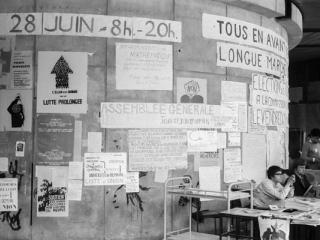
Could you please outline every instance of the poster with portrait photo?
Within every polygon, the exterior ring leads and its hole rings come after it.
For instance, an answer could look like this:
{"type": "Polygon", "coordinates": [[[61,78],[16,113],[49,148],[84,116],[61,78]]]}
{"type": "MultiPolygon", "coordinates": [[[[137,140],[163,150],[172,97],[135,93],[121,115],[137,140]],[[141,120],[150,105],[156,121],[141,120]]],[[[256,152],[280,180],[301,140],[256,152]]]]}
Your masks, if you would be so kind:
{"type": "Polygon", "coordinates": [[[0,35],[0,89],[6,89],[10,87],[11,71],[12,54],[15,47],[15,37],[13,36],[4,36],[0,35]]]}
{"type": "Polygon", "coordinates": [[[32,126],[32,90],[0,90],[0,131],[24,131],[31,132],[32,126]]]}
{"type": "Polygon", "coordinates": [[[37,94],[37,113],[87,113],[87,85],[88,53],[84,52],[64,52],[40,51],[38,54],[38,71],[37,94]]]}
{"type": "Polygon", "coordinates": [[[177,103],[207,103],[207,81],[206,79],[196,78],[186,78],[178,77],[177,80],[177,103]]]}

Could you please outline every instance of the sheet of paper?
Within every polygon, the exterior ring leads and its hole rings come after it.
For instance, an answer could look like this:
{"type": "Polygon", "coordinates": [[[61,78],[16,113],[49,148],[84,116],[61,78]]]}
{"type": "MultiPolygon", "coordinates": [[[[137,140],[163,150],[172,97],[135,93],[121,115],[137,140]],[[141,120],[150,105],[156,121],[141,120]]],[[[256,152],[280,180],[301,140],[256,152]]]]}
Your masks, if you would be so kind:
{"type": "Polygon", "coordinates": [[[88,132],[88,152],[101,152],[102,142],[102,132],[88,132]]]}
{"type": "Polygon", "coordinates": [[[33,51],[14,51],[13,55],[11,72],[13,76],[12,79],[11,83],[11,87],[15,89],[32,89],[33,85],[33,51]]]}
{"type": "Polygon", "coordinates": [[[188,78],[178,77],[177,80],[177,95],[176,93],[177,99],[177,103],[207,103],[207,81],[206,79],[194,78],[188,78]]]}
{"type": "Polygon", "coordinates": [[[163,168],[161,169],[157,169],[155,172],[155,177],[154,181],[160,183],[164,183],[168,177],[168,170],[167,168],[163,168]]]}
{"type": "Polygon", "coordinates": [[[247,102],[247,83],[238,82],[228,81],[221,81],[221,102],[247,102]]]}
{"type": "Polygon", "coordinates": [[[16,142],[15,155],[17,157],[24,157],[25,151],[25,142],[23,141],[18,141],[16,142]]]}
{"type": "Polygon", "coordinates": [[[74,140],[73,157],[73,161],[80,161],[82,160],[81,156],[82,138],[82,121],[78,120],[75,120],[74,127],[74,140]]]}
{"type": "Polygon", "coordinates": [[[82,195],[82,187],[83,185],[82,180],[76,179],[69,179],[68,182],[68,200],[79,201],[81,201],[82,195]]]}
{"type": "Polygon", "coordinates": [[[261,182],[262,180],[266,178],[266,171],[267,167],[266,160],[266,135],[256,134],[243,133],[242,140],[242,147],[243,169],[243,178],[256,181],[257,184],[261,182]]]}
{"type": "Polygon", "coordinates": [[[224,149],[224,182],[227,183],[235,182],[242,179],[242,174],[241,155],[241,149],[239,148],[226,148],[228,149],[224,149]]]}
{"type": "Polygon", "coordinates": [[[6,157],[0,157],[0,172],[7,172],[8,170],[8,158],[6,157]]]}
{"type": "Polygon", "coordinates": [[[226,148],[226,144],[227,140],[226,142],[227,136],[226,138],[226,133],[222,132],[218,132],[217,135],[217,148],[221,149],[226,148]]]}
{"type": "Polygon", "coordinates": [[[228,134],[228,147],[240,147],[241,145],[241,133],[239,132],[231,132],[229,133],[228,134]]]}
{"type": "Polygon", "coordinates": [[[126,183],[126,193],[137,192],[139,192],[139,172],[127,172],[126,183]]]}
{"type": "MultiPolygon", "coordinates": [[[[203,190],[216,191],[220,191],[221,189],[221,184],[220,171],[221,171],[220,167],[216,166],[209,166],[204,167],[199,167],[199,188],[203,190]]],[[[202,199],[201,197],[201,201],[205,201],[210,199],[202,199]]]]}
{"type": "Polygon", "coordinates": [[[188,151],[189,152],[212,152],[217,151],[217,131],[213,131],[196,130],[192,131],[187,131],[188,151]]]}
{"type": "Polygon", "coordinates": [[[285,137],[284,133],[279,131],[267,131],[267,167],[274,165],[281,166],[279,167],[284,167],[285,165],[285,141],[284,137],[285,137]]]}
{"type": "Polygon", "coordinates": [[[0,178],[0,198],[1,202],[0,207],[0,211],[18,211],[18,179],[16,178],[0,178]]]}
{"type": "Polygon", "coordinates": [[[71,179],[83,179],[83,162],[82,162],[72,161],[74,162],[69,162],[69,167],[68,178],[71,179]]]}

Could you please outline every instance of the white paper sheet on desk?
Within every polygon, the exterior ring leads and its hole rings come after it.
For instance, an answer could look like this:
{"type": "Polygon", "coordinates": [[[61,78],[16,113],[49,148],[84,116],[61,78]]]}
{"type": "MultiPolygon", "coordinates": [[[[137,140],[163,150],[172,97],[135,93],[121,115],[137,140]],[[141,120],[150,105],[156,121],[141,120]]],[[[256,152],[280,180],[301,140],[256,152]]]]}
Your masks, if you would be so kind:
{"type": "MultiPolygon", "coordinates": [[[[209,166],[207,167],[199,167],[199,183],[200,189],[211,191],[220,191],[221,189],[220,171],[221,171],[220,167],[216,166],[209,166]]],[[[199,200],[203,201],[207,201],[210,199],[202,198],[199,200]]]]}

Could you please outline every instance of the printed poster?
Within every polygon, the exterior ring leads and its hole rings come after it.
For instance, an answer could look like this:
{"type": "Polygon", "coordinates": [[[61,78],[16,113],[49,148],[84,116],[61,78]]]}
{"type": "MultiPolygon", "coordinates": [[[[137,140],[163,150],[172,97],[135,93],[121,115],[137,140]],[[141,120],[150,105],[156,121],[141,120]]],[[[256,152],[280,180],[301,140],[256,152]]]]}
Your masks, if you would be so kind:
{"type": "Polygon", "coordinates": [[[127,172],[126,183],[126,193],[137,192],[139,192],[139,172],[127,172]]]}
{"type": "Polygon", "coordinates": [[[36,166],[37,188],[37,217],[68,217],[69,213],[69,204],[67,192],[68,192],[68,167],[64,166],[36,166]]]}
{"type": "Polygon", "coordinates": [[[87,113],[87,78],[88,58],[88,54],[84,52],[62,52],[40,51],[38,54],[38,72],[37,95],[37,113],[87,113]]]}
{"type": "Polygon", "coordinates": [[[177,103],[207,103],[207,81],[206,79],[198,78],[188,78],[178,77],[177,80],[177,103]]]}
{"type": "Polygon", "coordinates": [[[121,90],[173,90],[173,68],[172,45],[156,44],[121,43],[117,42],[116,45],[116,89],[121,90]]]}
{"type": "Polygon", "coordinates": [[[194,171],[198,172],[199,171],[199,167],[203,167],[218,166],[222,165],[222,152],[223,151],[219,150],[215,152],[206,152],[194,153],[194,171]]]}
{"type": "Polygon", "coordinates": [[[15,151],[15,156],[18,157],[24,157],[25,149],[25,141],[18,141],[16,142],[15,151]]]}
{"type": "Polygon", "coordinates": [[[24,131],[31,132],[32,126],[32,109],[33,103],[32,90],[0,90],[0,131],[24,131]]]}
{"type": "Polygon", "coordinates": [[[18,211],[18,179],[16,178],[0,178],[0,212],[5,211],[18,211]]]}
{"type": "Polygon", "coordinates": [[[280,240],[289,240],[290,230],[290,220],[276,219],[272,219],[268,218],[258,217],[258,220],[260,232],[260,236],[261,240],[267,240],[271,239],[280,240]]]}
{"type": "Polygon", "coordinates": [[[15,37],[13,36],[4,36],[0,35],[0,89],[5,89],[9,88],[10,84],[11,74],[11,66],[12,56],[15,46],[15,37]]]}
{"type": "Polygon", "coordinates": [[[153,171],[164,168],[171,169],[176,169],[187,168],[187,137],[185,132],[179,129],[146,129],[144,130],[129,130],[128,135],[129,157],[129,171],[153,171]]]}
{"type": "Polygon", "coordinates": [[[38,162],[44,162],[48,164],[53,164],[53,162],[65,163],[68,162],[73,161],[74,127],[74,118],[73,116],[57,114],[41,114],[37,116],[37,152],[38,162]]]}
{"type": "Polygon", "coordinates": [[[13,54],[11,73],[12,72],[11,88],[16,89],[32,89],[33,85],[33,52],[31,51],[14,51],[13,54]]]}
{"type": "Polygon", "coordinates": [[[208,131],[202,130],[195,130],[193,131],[187,131],[188,151],[189,152],[213,152],[217,151],[217,131],[213,131],[207,130],[208,131]]]}
{"type": "Polygon", "coordinates": [[[85,153],[84,158],[84,186],[103,185],[119,185],[126,184],[127,162],[127,153],[121,152],[110,153],[106,153],[100,152],[102,153],[85,153]]]}

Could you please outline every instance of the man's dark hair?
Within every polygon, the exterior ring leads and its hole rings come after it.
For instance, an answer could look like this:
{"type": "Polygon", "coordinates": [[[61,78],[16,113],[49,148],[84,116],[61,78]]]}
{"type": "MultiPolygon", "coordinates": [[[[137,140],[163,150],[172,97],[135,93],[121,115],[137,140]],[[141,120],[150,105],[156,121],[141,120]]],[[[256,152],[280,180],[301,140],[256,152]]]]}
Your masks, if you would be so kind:
{"type": "Polygon", "coordinates": [[[316,128],[313,128],[310,133],[310,136],[313,137],[320,137],[320,129],[316,128]]]}
{"type": "Polygon", "coordinates": [[[274,166],[270,166],[267,171],[267,175],[269,179],[270,179],[275,176],[275,175],[277,172],[281,172],[282,174],[282,168],[281,168],[278,166],[272,165],[274,166]]]}

